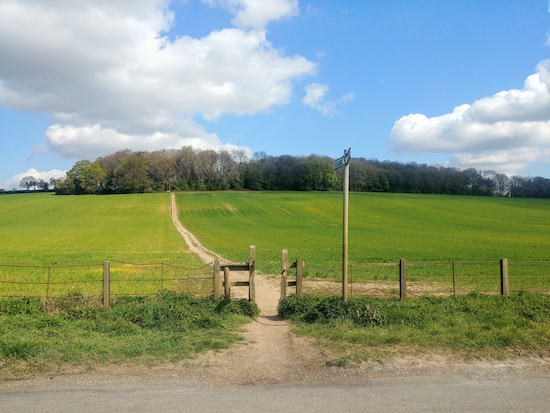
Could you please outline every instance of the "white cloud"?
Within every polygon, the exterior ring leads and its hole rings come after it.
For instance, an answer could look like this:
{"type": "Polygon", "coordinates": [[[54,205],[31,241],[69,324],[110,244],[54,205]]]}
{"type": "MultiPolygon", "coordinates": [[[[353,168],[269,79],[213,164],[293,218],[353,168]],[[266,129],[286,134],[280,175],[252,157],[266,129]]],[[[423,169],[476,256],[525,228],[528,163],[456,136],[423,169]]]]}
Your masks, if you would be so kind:
{"type": "MultiPolygon", "coordinates": [[[[182,143],[194,142],[196,148],[217,148],[223,145],[216,134],[207,134],[192,118],[198,115],[212,121],[223,114],[251,115],[289,102],[292,92],[292,81],[304,75],[314,74],[317,65],[300,56],[285,56],[283,51],[273,48],[264,31],[246,30],[231,28],[215,31],[202,38],[183,36],[171,41],[165,36],[173,24],[174,16],[165,0],[92,0],[85,2],[65,0],[46,2],[35,0],[2,0],[0,8],[0,104],[11,109],[50,113],[54,124],[46,133],[47,148],[63,156],[74,158],[91,158],[98,154],[105,155],[113,148],[128,147],[132,149],[150,148],[157,143],[173,147],[182,143]]],[[[238,11],[235,18],[259,22],[293,15],[297,9],[297,1],[269,0],[262,18],[258,1],[224,2],[234,4],[238,11]]],[[[44,150],[39,144],[35,150],[44,150]]]]}
{"type": "Polygon", "coordinates": [[[534,162],[550,160],[550,61],[543,61],[536,68],[537,72],[527,78],[522,89],[514,89],[500,92],[491,97],[482,98],[470,105],[466,104],[456,107],[451,113],[436,117],[429,118],[422,114],[411,114],[396,121],[391,132],[391,143],[397,151],[410,153],[429,152],[448,153],[452,154],[450,165],[461,167],[474,167],[480,169],[493,169],[500,172],[513,173],[528,166],[534,162]]]}
{"type": "Polygon", "coordinates": [[[336,105],[348,100],[352,100],[355,95],[351,92],[343,96],[338,101],[325,101],[324,97],[329,90],[329,85],[314,83],[305,87],[306,96],[301,101],[306,105],[321,112],[324,116],[331,116],[339,113],[336,109],[336,105]]]}
{"type": "Polygon", "coordinates": [[[222,144],[220,140],[216,134],[207,134],[196,125],[191,124],[189,129],[194,127],[198,129],[196,133],[192,133],[186,137],[182,134],[156,132],[144,135],[129,135],[121,133],[113,129],[106,129],[97,124],[80,127],[54,125],[48,128],[46,134],[50,147],[63,156],[69,158],[77,158],[80,153],[87,153],[89,158],[94,159],[100,156],[128,148],[137,151],[152,151],[160,149],[175,149],[184,146],[191,146],[195,148],[204,150],[209,149],[219,150],[244,149],[248,156],[252,155],[250,149],[229,144],[222,144]]]}
{"type": "Polygon", "coordinates": [[[256,30],[263,30],[270,21],[274,20],[278,20],[285,17],[293,17],[299,15],[300,11],[298,5],[298,0],[201,0],[209,5],[219,5],[227,9],[235,16],[231,21],[236,27],[245,28],[252,28],[256,30]]]}
{"type": "Polygon", "coordinates": [[[7,190],[18,189],[23,189],[20,187],[20,183],[23,178],[27,176],[32,176],[38,179],[41,179],[48,183],[51,178],[57,179],[66,176],[66,171],[62,171],[57,169],[53,169],[49,171],[44,171],[42,172],[32,168],[27,171],[21,173],[14,176],[4,183],[0,181],[0,187],[7,190]]]}

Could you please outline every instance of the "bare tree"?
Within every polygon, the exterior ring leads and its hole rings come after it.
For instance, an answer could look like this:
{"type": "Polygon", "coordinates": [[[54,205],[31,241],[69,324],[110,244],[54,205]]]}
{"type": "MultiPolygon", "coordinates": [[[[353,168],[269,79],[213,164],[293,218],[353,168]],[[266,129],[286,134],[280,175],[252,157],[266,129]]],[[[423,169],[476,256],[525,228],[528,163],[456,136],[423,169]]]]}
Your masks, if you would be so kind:
{"type": "Polygon", "coordinates": [[[30,187],[34,187],[35,190],[38,184],[38,180],[33,176],[25,176],[20,182],[20,187],[25,188],[28,192],[30,189],[30,187]]]}
{"type": "Polygon", "coordinates": [[[39,189],[43,191],[47,191],[49,186],[48,182],[47,182],[42,179],[38,179],[37,185],[39,189]]]}

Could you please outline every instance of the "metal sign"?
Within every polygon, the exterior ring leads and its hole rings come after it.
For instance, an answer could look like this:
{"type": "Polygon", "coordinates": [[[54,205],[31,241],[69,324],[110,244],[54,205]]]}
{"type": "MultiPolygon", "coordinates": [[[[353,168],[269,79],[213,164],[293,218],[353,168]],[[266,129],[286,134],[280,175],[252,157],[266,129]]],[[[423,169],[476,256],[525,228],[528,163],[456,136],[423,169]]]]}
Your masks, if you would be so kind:
{"type": "Polygon", "coordinates": [[[344,156],[334,161],[333,165],[333,169],[335,170],[341,168],[339,167],[345,166],[349,163],[351,156],[351,148],[350,148],[346,151],[344,151],[344,156]]]}
{"type": "Polygon", "coordinates": [[[335,170],[345,165],[344,160],[345,162],[345,157],[342,157],[334,161],[333,165],[333,169],[335,170]]]}

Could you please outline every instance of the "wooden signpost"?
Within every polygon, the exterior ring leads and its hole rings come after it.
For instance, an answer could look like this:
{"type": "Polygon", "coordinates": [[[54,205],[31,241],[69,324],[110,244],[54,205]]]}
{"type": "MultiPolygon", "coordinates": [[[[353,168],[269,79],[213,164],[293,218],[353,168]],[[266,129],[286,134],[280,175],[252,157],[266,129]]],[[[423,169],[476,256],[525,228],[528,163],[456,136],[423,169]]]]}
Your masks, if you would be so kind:
{"type": "Polygon", "coordinates": [[[342,297],[345,302],[348,298],[348,219],[349,189],[349,163],[351,156],[351,147],[347,150],[344,150],[344,156],[334,161],[333,166],[334,170],[344,167],[343,192],[344,199],[343,202],[343,251],[342,274],[342,297]]]}

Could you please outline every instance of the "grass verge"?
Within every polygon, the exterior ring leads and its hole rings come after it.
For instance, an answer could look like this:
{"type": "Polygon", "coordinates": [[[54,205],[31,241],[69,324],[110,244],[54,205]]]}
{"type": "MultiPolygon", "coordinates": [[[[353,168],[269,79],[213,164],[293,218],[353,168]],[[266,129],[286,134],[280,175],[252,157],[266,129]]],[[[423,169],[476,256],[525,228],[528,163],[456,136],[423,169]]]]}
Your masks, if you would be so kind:
{"type": "Polygon", "coordinates": [[[22,373],[42,370],[46,371],[64,363],[82,366],[92,366],[98,363],[130,363],[147,364],[161,362],[176,362],[183,359],[192,358],[203,351],[223,349],[242,339],[237,332],[242,325],[250,321],[250,317],[259,314],[257,306],[244,300],[215,299],[211,297],[197,299],[185,294],[167,294],[154,297],[121,297],[111,308],[107,309],[77,300],[70,300],[45,303],[39,299],[25,298],[9,299],[0,301],[0,372],[22,373]]]}
{"type": "Polygon", "coordinates": [[[455,297],[424,297],[403,302],[397,299],[368,297],[350,298],[347,303],[334,296],[322,298],[310,295],[288,297],[279,304],[279,314],[294,321],[296,333],[316,338],[343,356],[334,363],[342,366],[369,360],[383,361],[397,354],[425,352],[432,350],[449,351],[463,358],[483,358],[500,359],[511,353],[550,356],[550,296],[536,293],[518,292],[507,297],[474,293],[455,297]]]}

